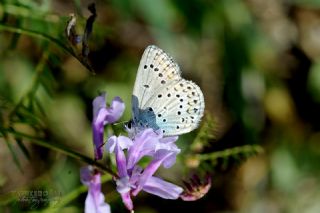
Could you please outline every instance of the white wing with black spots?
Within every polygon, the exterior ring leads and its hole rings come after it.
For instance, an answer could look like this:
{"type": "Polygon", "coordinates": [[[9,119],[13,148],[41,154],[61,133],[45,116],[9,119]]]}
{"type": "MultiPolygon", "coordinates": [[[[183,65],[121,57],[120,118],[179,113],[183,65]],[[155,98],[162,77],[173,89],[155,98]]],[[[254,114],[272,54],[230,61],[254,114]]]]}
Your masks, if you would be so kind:
{"type": "Polygon", "coordinates": [[[137,98],[137,103],[133,105],[133,115],[135,123],[142,122],[146,127],[150,126],[153,127],[154,120],[154,116],[149,116],[146,112],[150,109],[155,115],[157,125],[163,132],[165,136],[174,135],[180,135],[191,131],[197,127],[203,115],[205,105],[204,102],[204,98],[201,89],[194,82],[186,80],[182,78],[180,69],[177,63],[161,49],[153,45],[147,47],[141,59],[133,91],[133,96],[137,98]]]}

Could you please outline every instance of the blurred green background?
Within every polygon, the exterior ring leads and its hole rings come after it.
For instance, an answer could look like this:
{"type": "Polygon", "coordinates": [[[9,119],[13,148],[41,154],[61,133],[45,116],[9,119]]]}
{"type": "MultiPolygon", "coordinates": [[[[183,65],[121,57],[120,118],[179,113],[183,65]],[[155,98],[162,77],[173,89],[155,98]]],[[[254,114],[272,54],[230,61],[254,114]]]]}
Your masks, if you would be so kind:
{"type": "MultiPolygon", "coordinates": [[[[82,34],[87,18],[91,15],[86,6],[95,1],[2,0],[0,4],[0,166],[0,212],[53,211],[56,204],[62,212],[82,212],[86,193],[79,180],[79,168],[87,163],[56,150],[44,147],[46,143],[69,148],[93,159],[93,147],[91,137],[92,101],[99,91],[106,91],[109,103],[114,96],[119,96],[126,102],[126,111],[121,121],[130,120],[130,99],[139,61],[145,47],[150,44],[155,44],[170,54],[180,65],[183,77],[194,81],[200,86],[204,94],[206,105],[206,116],[199,130],[181,137],[177,143],[184,151],[173,168],[158,173],[177,184],[197,167],[212,174],[212,188],[204,198],[195,202],[169,201],[143,193],[134,199],[136,212],[146,213],[183,211],[196,212],[320,212],[320,35],[320,2],[316,0],[188,0],[153,0],[124,0],[96,1],[97,16],[89,42],[90,52],[87,60],[80,58],[81,46],[71,48],[64,32],[70,14],[74,13],[77,18],[76,32],[82,34]],[[31,191],[48,191],[48,201],[37,204],[19,201],[19,195],[31,191]],[[252,147],[251,154],[245,153],[234,154],[233,147],[252,147]],[[89,71],[83,63],[88,61],[95,73],[89,71]],[[199,160],[197,156],[211,154],[207,160],[199,160]]],[[[126,212],[111,180],[102,185],[107,201],[111,204],[112,212],[126,212]]],[[[115,128],[122,129],[120,124],[115,128]]]]}

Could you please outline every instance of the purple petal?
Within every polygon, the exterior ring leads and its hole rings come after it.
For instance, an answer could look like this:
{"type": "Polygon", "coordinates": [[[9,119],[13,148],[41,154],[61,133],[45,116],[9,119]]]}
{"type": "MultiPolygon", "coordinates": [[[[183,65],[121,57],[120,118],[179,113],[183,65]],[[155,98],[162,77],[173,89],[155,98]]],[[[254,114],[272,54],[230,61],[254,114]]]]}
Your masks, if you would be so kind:
{"type": "Polygon", "coordinates": [[[168,137],[160,139],[160,143],[158,143],[156,147],[156,151],[161,150],[165,150],[171,152],[172,152],[172,156],[171,154],[170,157],[166,158],[164,162],[163,161],[163,165],[165,168],[169,168],[176,163],[176,158],[177,154],[179,154],[181,150],[178,148],[174,142],[178,139],[178,136],[174,136],[172,137],[168,137]]]}
{"type": "Polygon", "coordinates": [[[133,209],[133,204],[130,196],[130,192],[128,192],[126,193],[120,194],[123,202],[128,210],[132,211],[133,209]]]}
{"type": "Polygon", "coordinates": [[[106,118],[107,123],[113,123],[117,121],[122,115],[124,111],[125,107],[125,105],[120,97],[115,97],[112,101],[111,105],[108,109],[107,107],[108,114],[106,118]]]}
{"type": "Polygon", "coordinates": [[[151,153],[152,152],[154,152],[156,144],[159,142],[159,135],[156,134],[153,130],[154,129],[149,128],[139,133],[136,136],[134,140],[134,145],[129,148],[128,153],[128,163],[127,165],[128,169],[132,169],[136,164],[142,157],[151,153]]]}
{"type": "Polygon", "coordinates": [[[164,168],[169,168],[175,164],[176,160],[177,153],[173,153],[167,157],[163,162],[162,164],[164,168]]]}
{"type": "MultiPolygon", "coordinates": [[[[177,153],[178,154],[180,153],[180,149],[178,149],[173,151],[171,150],[172,155],[171,153],[171,155],[166,158],[163,162],[163,167],[165,168],[169,168],[173,165],[175,164],[176,160],[177,153]]],[[[166,150],[166,151],[170,152],[170,151],[166,150]]]]}
{"type": "Polygon", "coordinates": [[[123,177],[117,180],[116,183],[117,187],[117,191],[121,194],[126,193],[130,191],[132,186],[131,185],[129,181],[129,179],[130,181],[129,176],[124,176],[126,177],[123,177]]]}
{"type": "Polygon", "coordinates": [[[104,200],[104,196],[101,192],[101,174],[95,171],[92,166],[87,166],[89,167],[81,168],[80,172],[81,180],[83,184],[88,186],[89,187],[87,196],[85,202],[85,212],[88,213],[96,213],[105,212],[110,213],[110,207],[104,200]]]}
{"type": "Polygon", "coordinates": [[[160,142],[164,144],[171,144],[178,140],[178,136],[168,136],[170,137],[165,137],[160,139],[160,142]]]}
{"type": "Polygon", "coordinates": [[[140,166],[136,165],[135,165],[131,173],[130,182],[131,185],[135,187],[131,187],[133,188],[137,188],[134,186],[137,185],[138,182],[140,178],[141,174],[143,170],[140,166]]]}
{"type": "Polygon", "coordinates": [[[91,185],[90,184],[90,180],[91,181],[94,170],[92,166],[85,166],[87,167],[82,167],[80,170],[80,177],[82,184],[83,184],[87,186],[91,185]]]}
{"type": "Polygon", "coordinates": [[[118,120],[123,113],[125,106],[121,99],[119,97],[115,97],[112,102],[110,107],[108,108],[107,109],[106,104],[105,93],[104,93],[94,99],[93,104],[93,120],[92,124],[93,134],[93,140],[95,148],[94,150],[95,154],[95,159],[98,160],[102,158],[103,154],[103,150],[104,138],[103,140],[104,134],[104,125],[110,123],[112,123],[118,120]]]}
{"type": "Polygon", "coordinates": [[[171,151],[176,153],[180,153],[180,149],[178,148],[174,142],[178,139],[178,136],[172,136],[174,137],[169,137],[161,138],[157,144],[155,150],[155,151],[163,149],[166,150],[171,151]]]}
{"type": "Polygon", "coordinates": [[[97,113],[97,114],[94,118],[92,125],[93,133],[93,140],[95,148],[94,150],[95,152],[95,159],[101,159],[103,154],[103,144],[104,128],[104,124],[105,118],[107,114],[107,110],[105,108],[101,108],[97,113]]]}
{"type": "Polygon", "coordinates": [[[117,136],[111,136],[108,140],[107,144],[106,145],[106,149],[111,153],[115,152],[115,147],[117,143],[122,150],[127,149],[133,145],[133,143],[131,139],[127,137],[123,136],[115,137],[117,136]]]}
{"type": "Polygon", "coordinates": [[[183,190],[182,188],[176,185],[169,182],[165,181],[160,178],[156,177],[150,177],[143,187],[143,190],[151,194],[152,194],[156,195],[165,199],[178,199],[183,190]]]}
{"type": "Polygon", "coordinates": [[[126,158],[124,152],[120,147],[118,143],[117,143],[115,147],[115,151],[116,161],[117,166],[118,174],[120,178],[125,177],[128,175],[127,172],[127,167],[126,158]]]}
{"type": "Polygon", "coordinates": [[[208,173],[204,178],[200,178],[199,176],[195,175],[193,175],[189,182],[185,182],[184,180],[185,188],[184,192],[180,195],[180,198],[184,201],[194,201],[199,199],[206,195],[211,187],[211,177],[208,173]]]}
{"type": "Polygon", "coordinates": [[[97,194],[92,194],[89,191],[85,201],[85,213],[111,213],[111,212],[109,204],[105,203],[104,199],[104,195],[100,192],[97,194]]]}
{"type": "Polygon", "coordinates": [[[93,115],[94,119],[96,118],[100,109],[105,108],[106,108],[106,97],[105,99],[106,93],[102,93],[102,94],[96,97],[93,101],[93,115]]]}
{"type": "Polygon", "coordinates": [[[140,177],[139,182],[136,189],[131,193],[135,196],[141,191],[141,190],[144,185],[148,180],[157,170],[165,159],[169,157],[174,153],[170,152],[169,152],[165,150],[161,150],[157,152],[157,156],[156,154],[155,157],[145,169],[141,176],[140,177]]]}
{"type": "Polygon", "coordinates": [[[107,152],[108,150],[111,154],[112,153],[115,151],[115,147],[117,143],[117,141],[118,141],[116,136],[111,136],[108,140],[107,144],[106,145],[107,152]]]}
{"type": "Polygon", "coordinates": [[[127,149],[133,145],[133,141],[129,138],[124,136],[119,136],[118,139],[118,143],[120,147],[122,150],[127,149]]]}

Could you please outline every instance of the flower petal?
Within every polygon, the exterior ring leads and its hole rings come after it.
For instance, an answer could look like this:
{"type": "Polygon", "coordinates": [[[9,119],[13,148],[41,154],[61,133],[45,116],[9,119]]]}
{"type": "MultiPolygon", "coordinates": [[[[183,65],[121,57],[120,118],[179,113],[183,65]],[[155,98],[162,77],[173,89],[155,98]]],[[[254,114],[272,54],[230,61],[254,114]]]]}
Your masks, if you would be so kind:
{"type": "Polygon", "coordinates": [[[80,170],[80,177],[82,184],[83,184],[87,186],[91,185],[90,184],[90,180],[91,181],[94,170],[92,166],[85,166],[87,167],[82,167],[80,170]]]}
{"type": "Polygon", "coordinates": [[[105,93],[102,93],[102,94],[94,99],[93,104],[93,120],[92,124],[93,134],[93,140],[95,148],[94,150],[95,154],[95,159],[98,160],[102,158],[103,154],[103,150],[104,138],[103,140],[104,134],[104,125],[109,123],[113,123],[119,119],[123,113],[125,106],[123,102],[119,97],[115,97],[112,102],[110,107],[106,107],[106,104],[105,93]]]}
{"type": "Polygon", "coordinates": [[[131,170],[130,180],[130,184],[134,187],[132,187],[133,189],[137,187],[134,186],[136,186],[140,178],[141,174],[143,170],[140,166],[136,165],[135,165],[133,169],[134,170],[131,170]]]}
{"type": "Polygon", "coordinates": [[[164,144],[171,144],[178,140],[178,136],[168,136],[170,137],[165,137],[160,139],[160,142],[164,144]]]}
{"type": "Polygon", "coordinates": [[[117,191],[121,194],[126,193],[130,191],[132,186],[130,184],[129,180],[129,176],[124,176],[126,177],[123,177],[117,180],[116,183],[117,187],[117,191]]]}
{"type": "Polygon", "coordinates": [[[163,180],[163,179],[156,177],[150,177],[147,181],[143,187],[143,191],[145,191],[151,194],[152,194],[156,195],[165,199],[178,199],[180,195],[183,191],[183,188],[169,182],[163,180]]]}
{"type": "Polygon", "coordinates": [[[126,157],[123,150],[120,147],[118,143],[115,146],[115,150],[116,162],[117,166],[118,174],[120,178],[125,177],[128,175],[127,172],[127,166],[126,157]]]}
{"type": "Polygon", "coordinates": [[[113,153],[115,151],[115,147],[117,143],[117,141],[118,141],[116,136],[111,136],[108,140],[106,146],[107,151],[110,151],[108,152],[113,153]]]}
{"type": "Polygon", "coordinates": [[[158,143],[156,147],[156,151],[161,150],[166,150],[173,153],[166,159],[165,160],[163,163],[164,168],[169,168],[173,165],[174,165],[176,161],[176,157],[178,153],[179,154],[181,150],[178,148],[174,142],[178,139],[178,136],[174,136],[172,137],[168,137],[160,139],[160,143],[158,143]]]}
{"type": "Polygon", "coordinates": [[[184,180],[185,188],[184,192],[180,195],[180,197],[181,199],[185,201],[194,201],[199,199],[206,195],[211,187],[211,177],[208,173],[204,178],[200,178],[199,176],[195,175],[193,175],[189,182],[185,182],[184,180]]]}
{"type": "Polygon", "coordinates": [[[108,114],[106,118],[107,123],[113,123],[117,121],[122,115],[124,111],[125,107],[125,105],[120,97],[116,97],[112,100],[111,105],[111,106],[107,108],[108,114]]]}
{"type": "Polygon", "coordinates": [[[142,157],[151,153],[154,152],[156,145],[159,141],[159,135],[158,135],[153,131],[154,130],[150,128],[142,131],[138,133],[134,139],[134,145],[129,148],[128,153],[128,163],[127,165],[128,169],[132,169],[142,157]]]}
{"type": "Polygon", "coordinates": [[[133,141],[129,138],[124,136],[119,136],[118,139],[118,143],[120,147],[122,150],[127,149],[133,145],[133,141]]]}
{"type": "Polygon", "coordinates": [[[155,157],[145,169],[141,175],[139,179],[137,187],[132,193],[135,196],[139,193],[144,185],[148,180],[148,179],[152,177],[152,176],[157,170],[166,158],[170,157],[173,153],[165,150],[159,150],[155,156],[155,157]]]}
{"type": "Polygon", "coordinates": [[[99,192],[98,196],[93,195],[93,194],[88,192],[88,194],[85,201],[85,213],[111,213],[110,206],[109,204],[105,203],[104,199],[104,195],[100,192],[99,192]]]}
{"type": "Polygon", "coordinates": [[[93,115],[94,119],[96,118],[100,109],[105,108],[106,108],[106,97],[105,99],[106,93],[104,92],[102,93],[100,94],[102,95],[97,96],[93,101],[93,115]]]}
{"type": "Polygon", "coordinates": [[[132,211],[133,209],[133,203],[131,199],[130,192],[128,192],[126,193],[120,194],[123,202],[128,210],[132,211]]]}
{"type": "Polygon", "coordinates": [[[81,168],[80,172],[81,180],[84,185],[88,186],[88,193],[85,202],[85,212],[88,213],[98,213],[102,212],[111,213],[109,204],[105,203],[104,199],[104,195],[101,192],[101,174],[98,172],[94,170],[92,166],[88,166],[88,167],[81,168]]]}
{"type": "Polygon", "coordinates": [[[115,152],[115,149],[116,143],[122,150],[127,149],[133,145],[133,141],[129,138],[124,136],[115,137],[117,136],[111,136],[108,140],[107,145],[106,143],[106,148],[110,153],[115,152]]]}
{"type": "Polygon", "coordinates": [[[94,118],[92,125],[93,135],[93,140],[95,148],[94,150],[95,152],[95,159],[101,159],[103,154],[103,144],[104,128],[104,124],[105,118],[108,112],[107,111],[105,108],[101,108],[97,113],[97,114],[94,118]]]}

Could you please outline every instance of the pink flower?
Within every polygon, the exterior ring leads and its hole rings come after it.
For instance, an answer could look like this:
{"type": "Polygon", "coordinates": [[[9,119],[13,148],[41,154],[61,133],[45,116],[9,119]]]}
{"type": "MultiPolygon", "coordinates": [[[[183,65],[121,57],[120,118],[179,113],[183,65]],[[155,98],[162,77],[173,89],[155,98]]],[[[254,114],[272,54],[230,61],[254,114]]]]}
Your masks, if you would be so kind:
{"type": "Polygon", "coordinates": [[[193,175],[189,182],[184,182],[185,186],[186,189],[184,191],[180,196],[181,199],[185,201],[194,201],[199,199],[206,195],[211,187],[211,179],[210,175],[207,174],[203,179],[200,179],[199,176],[195,175],[193,175]]]}

